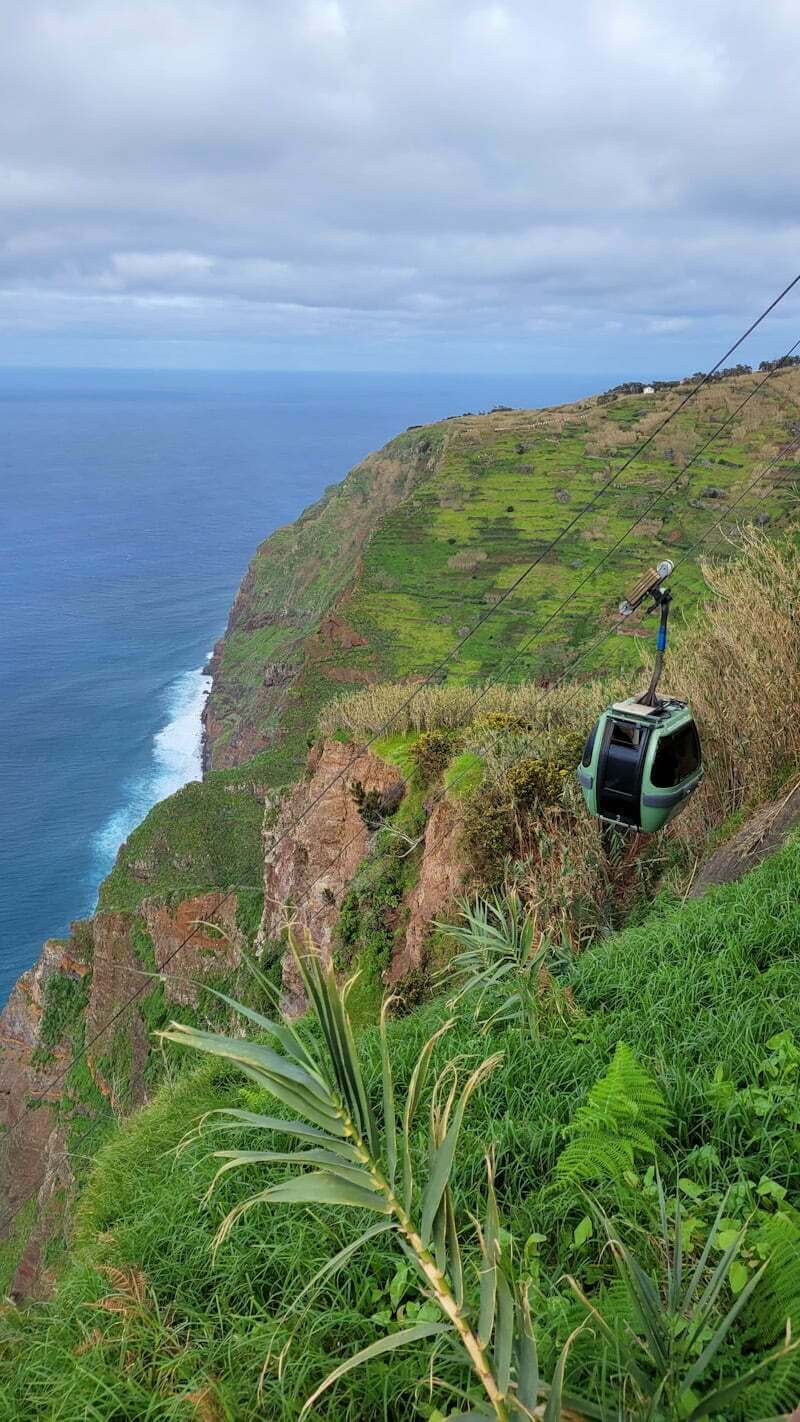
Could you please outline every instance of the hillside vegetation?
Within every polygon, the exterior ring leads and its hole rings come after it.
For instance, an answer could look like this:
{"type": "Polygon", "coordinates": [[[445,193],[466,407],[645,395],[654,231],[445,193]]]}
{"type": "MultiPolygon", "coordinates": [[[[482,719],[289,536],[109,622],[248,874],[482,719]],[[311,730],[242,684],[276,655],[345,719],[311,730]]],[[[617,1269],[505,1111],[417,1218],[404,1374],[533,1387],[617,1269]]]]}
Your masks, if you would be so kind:
{"type": "MultiPolygon", "coordinates": [[[[60,1100],[49,1107],[73,1166],[47,1182],[41,1243],[53,1297],[0,1309],[0,1419],[675,1422],[715,1415],[727,1422],[788,1418],[800,1403],[800,839],[792,838],[757,870],[695,901],[688,897],[700,861],[756,808],[796,794],[800,733],[800,538],[794,525],[794,465],[745,505],[761,527],[724,516],[739,492],[792,430],[800,372],[783,372],[555,623],[530,659],[504,660],[608,549],[703,437],[752,386],[752,375],[715,382],[466,645],[447,676],[409,700],[415,685],[657,421],[675,392],[634,392],[555,411],[464,416],[396,440],[258,551],[216,655],[215,700],[208,715],[217,769],[156,808],[131,836],[100,893],[104,911],[74,931],[65,959],[44,987],[37,1069],[79,1050],[93,1038],[85,1005],[104,980],[106,1016],[130,982],[102,957],[144,980],[137,1006],[67,1071],[60,1100]],[[611,838],[588,818],[573,776],[583,739],[602,705],[645,678],[637,635],[611,635],[561,680],[597,631],[610,627],[619,593],[656,555],[680,556],[721,515],[725,535],[674,577],[681,616],[665,681],[694,704],[707,757],[705,784],[666,836],[611,838]],[[307,960],[296,935],[259,928],[272,830],[288,823],[326,748],[384,775],[339,789],[361,843],[349,877],[319,888],[332,927],[330,972],[307,960]],[[196,967],[203,987],[157,974],[163,955],[188,923],[204,919],[196,967]],[[291,1030],[279,1021],[282,955],[310,1010],[291,1030]],[[202,894],[237,887],[223,927],[206,922],[220,896],[202,894]],[[408,957],[412,900],[421,936],[408,957]]],[[[8,1291],[35,1221],[26,1207],[0,1250],[0,1283],[8,1291]]],[[[306,856],[298,841],[279,901],[300,910],[306,856]]]]}
{"type": "MultiPolygon", "coordinates": [[[[608,857],[564,773],[575,763],[575,735],[612,686],[499,688],[481,719],[471,716],[463,687],[432,689],[396,736],[376,743],[380,754],[405,767],[408,788],[394,836],[392,809],[342,906],[338,952],[373,985],[354,999],[360,1023],[374,1022],[378,981],[418,862],[405,847],[428,797],[442,789],[462,813],[472,804],[485,818],[463,824],[479,896],[452,914],[455,938],[440,926],[421,992],[396,1006],[406,1014],[388,1023],[388,1053],[401,1115],[419,1053],[436,1034],[429,1078],[407,1136],[423,1214],[431,1123],[440,1119],[448,1093],[484,1060],[498,1058],[467,1104],[447,1180],[464,1272],[462,1312],[476,1329],[486,1262],[472,1219],[497,1239],[496,1268],[516,1300],[517,1340],[507,1369],[497,1334],[490,1355],[513,1417],[523,1368],[518,1321],[529,1312],[542,1384],[567,1376],[557,1416],[637,1421],[705,1416],[704,1399],[741,1378],[714,1413],[735,1422],[788,1415],[800,1396],[800,1363],[784,1337],[800,1320],[800,1158],[796,1101],[800,1077],[800,843],[793,841],[747,877],[696,902],[684,901],[692,859],[706,841],[796,772],[800,750],[792,716],[775,715],[766,727],[761,708],[792,692],[798,662],[798,546],[745,533],[737,562],[705,569],[717,595],[682,640],[681,667],[693,678],[712,752],[707,787],[673,840],[608,857]],[[485,926],[500,923],[493,905],[505,916],[505,979],[469,992],[470,973],[494,963],[485,926]],[[654,1289],[670,1362],[653,1355],[641,1291],[643,1278],[654,1289]],[[665,1271],[676,1268],[679,1239],[684,1283],[698,1270],[694,1299],[681,1311],[665,1271]],[[487,859],[487,804],[508,837],[487,859]],[[671,861],[673,884],[648,903],[671,861]],[[465,788],[452,779],[470,756],[465,788]],[[608,932],[627,912],[633,925],[608,932]],[[730,693],[718,682],[724,658],[730,693]]],[[[392,1236],[377,1235],[315,1284],[315,1275],[366,1228],[363,1216],[324,1192],[313,1205],[281,1203],[293,1173],[279,1121],[295,1114],[239,1068],[243,1031],[271,1047],[284,1046],[208,994],[198,1008],[177,1013],[190,1027],[234,1032],[205,1066],[172,1043],[149,1079],[163,1082],[152,1103],[110,1131],[84,1173],[66,1254],[51,1245],[61,1278],[52,1302],[7,1311],[0,1326],[0,1414],[16,1418],[295,1419],[336,1362],[413,1329],[408,1346],[380,1353],[335,1381],[312,1406],[315,1419],[443,1419],[463,1405],[477,1417],[493,1416],[474,1370],[435,1333],[442,1311],[392,1236]],[[202,1114],[230,1108],[255,1114],[218,1139],[213,1123],[176,1155],[202,1114]],[[216,1147],[255,1153],[205,1197],[219,1164],[208,1154],[216,1147]],[[214,1254],[213,1239],[228,1213],[276,1185],[279,1197],[243,1212],[214,1254]]],[[[378,1028],[365,1025],[356,1046],[382,1161],[386,1161],[385,1064],[378,1028]]],[[[354,736],[368,734],[394,692],[388,687],[351,695],[327,713],[354,736]]],[[[269,1015],[269,984],[240,977],[237,990],[269,1015]]],[[[319,1027],[307,1016],[299,1039],[319,1052],[319,1027]]],[[[175,1011],[161,996],[148,1021],[156,1029],[175,1011]]]]}
{"type": "MultiPolygon", "coordinates": [[[[264,541],[249,567],[213,662],[214,680],[206,721],[210,772],[201,791],[149,816],[119,853],[118,870],[104,889],[104,905],[119,907],[178,877],[169,866],[169,840],[188,840],[205,796],[217,802],[219,785],[236,785],[257,793],[298,780],[321,712],[348,687],[427,676],[601,488],[674,406],[679,393],[669,387],[651,395],[624,393],[552,409],[461,416],[409,431],[363,462],[296,521],[264,541]]],[[[656,557],[680,558],[719,519],[722,532],[749,515],[777,530],[790,521],[796,504],[796,464],[788,458],[725,517],[759,470],[793,433],[800,403],[800,370],[782,369],[663,496],[660,492],[754,387],[757,377],[743,372],[708,385],[604,494],[598,503],[477,630],[446,669],[446,683],[466,684],[493,675],[506,682],[552,679],[568,669],[612,614],[625,587],[656,557]],[[527,651],[516,653],[574,589],[574,598],[527,651]],[[637,525],[595,575],[591,571],[638,518],[637,525]]],[[[638,664],[637,628],[628,629],[583,658],[576,672],[591,675],[638,664]]],[[[239,853],[224,830],[216,839],[214,874],[193,854],[186,880],[206,888],[239,878],[239,853]]],[[[691,560],[681,572],[681,608],[689,616],[703,594],[702,575],[691,560]]],[[[211,824],[225,826],[212,805],[211,824]]],[[[251,852],[258,853],[257,835],[251,831],[251,852]]]]}
{"type": "MultiPolygon", "coordinates": [[[[457,1057],[465,1071],[496,1050],[503,1058],[469,1104],[453,1169],[452,1191],[465,1242],[467,1299],[474,1308],[479,1287],[468,1217],[485,1209],[485,1153],[492,1148],[504,1257],[517,1281],[527,1283],[543,1378],[549,1377],[562,1344],[587,1313],[563,1278],[572,1273],[613,1330],[623,1330],[633,1306],[617,1281],[596,1206],[655,1278],[662,1269],[654,1165],[682,1201],[681,1234],[686,1258],[693,1267],[721,1205],[723,1234],[712,1245],[709,1270],[740,1231],[745,1231],[709,1328],[716,1324],[767,1258],[772,1261],[695,1391],[752,1363],[781,1343],[787,1316],[800,1321],[797,1095],[800,1066],[799,846],[794,842],[751,876],[694,904],[663,902],[646,922],[586,952],[571,977],[574,1011],[566,1018],[554,1015],[537,1037],[513,1027],[477,1039],[470,1005],[455,1008],[455,1025],[435,1046],[435,1068],[457,1057]],[[662,1095],[666,1109],[655,1132],[638,1132],[621,1174],[589,1142],[575,1172],[558,1170],[576,1113],[610,1066],[621,1041],[662,1095]]],[[[380,1237],[295,1307],[301,1291],[320,1267],[365,1227],[357,1212],[331,1206],[263,1205],[244,1216],[213,1258],[210,1243],[226,1212],[251,1192],[286,1176],[287,1166],[255,1164],[221,1182],[206,1208],[202,1199],[218,1164],[207,1156],[214,1132],[186,1153],[172,1153],[201,1112],[228,1106],[285,1115],[223,1058],[182,1076],[103,1147],[77,1211],[73,1254],[53,1302],[1,1320],[0,1395],[6,1416],[18,1418],[298,1418],[303,1401],[337,1362],[390,1331],[430,1315],[401,1252],[380,1237]]],[[[423,1342],[348,1374],[321,1399],[312,1416],[343,1419],[441,1417],[453,1403],[444,1387],[427,1385],[431,1344],[423,1342]]],[[[567,1365],[569,1390],[630,1408],[619,1416],[644,1417],[613,1346],[588,1327],[575,1339],[567,1365]]],[[[792,1356],[752,1385],[723,1416],[751,1419],[789,1410],[797,1402],[800,1374],[792,1356]]],[[[398,1099],[402,1100],[417,1051],[450,1014],[444,998],[388,1028],[398,1099]]],[[[362,1036],[358,1053],[375,1109],[380,1111],[380,1044],[375,1030],[362,1036]]],[[[637,1116],[625,1086],[603,1132],[612,1143],[637,1116]]],[[[220,1144],[283,1150],[280,1136],[244,1127],[220,1144]]],[[[444,1355],[437,1356],[432,1372],[460,1388],[469,1378],[444,1355]]],[[[414,1139],[418,1169],[424,1173],[424,1114],[414,1139]]]]}

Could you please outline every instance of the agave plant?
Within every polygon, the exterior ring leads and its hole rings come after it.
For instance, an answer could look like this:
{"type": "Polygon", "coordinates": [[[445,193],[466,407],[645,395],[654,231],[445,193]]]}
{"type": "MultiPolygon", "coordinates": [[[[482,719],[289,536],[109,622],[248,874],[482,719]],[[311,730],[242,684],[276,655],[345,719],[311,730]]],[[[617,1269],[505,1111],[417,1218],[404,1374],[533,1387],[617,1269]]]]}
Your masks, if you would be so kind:
{"type": "Polygon", "coordinates": [[[255,1165],[289,1164],[296,1169],[289,1179],[267,1186],[239,1202],[224,1219],[215,1241],[216,1248],[243,1214],[259,1204],[332,1204],[363,1209],[381,1218],[325,1265],[308,1287],[318,1284],[347,1262],[362,1244],[384,1232],[390,1233],[414,1266],[421,1290],[437,1304],[441,1319],[422,1321],[380,1339],[337,1366],[306,1401],[303,1417],[331,1384],[361,1363],[409,1344],[433,1339],[469,1365],[480,1400],[470,1399],[467,1409],[452,1415],[480,1419],[602,1417],[598,1408],[580,1404],[574,1412],[563,1388],[568,1342],[547,1385],[540,1377],[526,1289],[514,1283],[501,1260],[500,1229],[491,1158],[488,1163],[486,1212],[477,1233],[478,1280],[474,1288],[465,1268],[450,1184],[463,1119],[470,1098],[501,1059],[490,1055],[461,1084],[458,1063],[450,1060],[435,1080],[430,1096],[425,1179],[415,1179],[412,1136],[430,1072],[434,1047],[452,1024],[447,1022],[421,1047],[399,1116],[387,1039],[385,1003],[381,1018],[383,1120],[371,1105],[362,1074],[347,1007],[348,985],[340,989],[331,966],[325,966],[311,946],[291,943],[305,989],[320,1026],[322,1049],[317,1055],[288,1021],[272,1020],[226,997],[229,1006],[249,1020],[270,1043],[227,1037],[174,1022],[160,1036],[231,1061],[293,1114],[289,1120],[232,1108],[212,1113],[221,1129],[279,1133],[299,1143],[299,1148],[215,1151],[222,1163],[211,1188],[224,1173],[255,1165]],[[475,1295],[475,1311],[467,1298],[475,1295]]]}
{"type": "Polygon", "coordinates": [[[730,1330],[768,1267],[768,1260],[752,1276],[721,1318],[720,1301],[729,1273],[743,1242],[744,1229],[728,1244],[712,1268],[709,1261],[717,1243],[727,1198],[723,1199],[696,1263],[688,1269],[683,1260],[681,1204],[677,1193],[670,1217],[661,1179],[657,1178],[661,1238],[658,1245],[665,1261],[663,1277],[656,1283],[602,1212],[597,1211],[637,1326],[613,1327],[570,1276],[569,1285],[585,1307],[598,1332],[610,1346],[623,1374],[618,1422],[670,1422],[677,1417],[692,1422],[723,1412],[727,1416],[750,1384],[768,1368],[797,1349],[788,1326],[785,1343],[734,1378],[720,1380],[700,1397],[698,1389],[714,1362],[730,1330]]]}
{"type": "Polygon", "coordinates": [[[557,947],[544,935],[538,932],[534,916],[528,912],[514,888],[504,893],[462,901],[459,906],[460,922],[454,925],[442,922],[433,925],[453,937],[462,948],[445,970],[447,977],[460,976],[465,980],[451,999],[452,1006],[469,994],[478,994],[475,1015],[485,1031],[493,1026],[510,1023],[524,1025],[534,1033],[537,1029],[543,989],[552,984],[548,968],[562,962],[569,952],[569,948],[557,947]],[[485,1014],[484,1008],[487,996],[499,988],[508,986],[512,989],[495,1010],[485,1014]]]}

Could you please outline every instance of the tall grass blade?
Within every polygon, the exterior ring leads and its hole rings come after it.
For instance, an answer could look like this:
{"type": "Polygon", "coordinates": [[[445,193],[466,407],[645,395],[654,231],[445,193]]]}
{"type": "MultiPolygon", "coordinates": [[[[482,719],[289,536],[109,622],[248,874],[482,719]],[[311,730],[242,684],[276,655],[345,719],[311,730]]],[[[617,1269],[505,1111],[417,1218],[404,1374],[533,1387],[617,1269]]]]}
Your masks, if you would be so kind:
{"type": "Polygon", "coordinates": [[[667,1368],[669,1361],[669,1338],[665,1330],[660,1297],[657,1289],[652,1280],[628,1249],[619,1240],[612,1238],[610,1242],[614,1256],[631,1297],[639,1313],[649,1348],[654,1361],[660,1369],[667,1368]]]}
{"type": "Polygon", "coordinates": [[[531,1318],[529,1301],[526,1288],[520,1289],[517,1312],[518,1322],[517,1357],[517,1396],[521,1405],[531,1411],[537,1404],[540,1386],[537,1348],[531,1318]]]}
{"type": "Polygon", "coordinates": [[[690,1343],[696,1342],[702,1333],[727,1279],[730,1266],[741,1248],[745,1233],[744,1228],[725,1251],[715,1267],[708,1283],[693,1313],[693,1327],[690,1337],[690,1343]]]}
{"type": "Polygon", "coordinates": [[[689,1282],[682,1304],[682,1310],[687,1313],[702,1280],[713,1245],[718,1233],[720,1224],[725,1212],[729,1191],[726,1191],[718,1208],[716,1216],[709,1232],[702,1251],[689,1282]]]}
{"type": "Polygon", "coordinates": [[[483,1346],[487,1347],[491,1339],[494,1323],[497,1288],[497,1280],[499,1249],[499,1220],[493,1180],[493,1162],[488,1158],[487,1163],[488,1186],[487,1191],[487,1202],[481,1241],[482,1260],[481,1265],[478,1336],[483,1346]]]}
{"type": "Polygon", "coordinates": [[[198,1129],[200,1135],[206,1121],[214,1117],[223,1118],[214,1121],[213,1128],[214,1132],[241,1130],[242,1126],[252,1129],[273,1131],[303,1140],[324,1145],[326,1149],[339,1151],[344,1155],[350,1155],[354,1149],[347,1139],[332,1139],[328,1132],[321,1130],[302,1121],[268,1116],[242,1109],[224,1107],[208,1113],[201,1119],[198,1129]]]}
{"type": "Polygon", "coordinates": [[[416,1061],[408,1088],[403,1120],[402,1144],[403,1156],[403,1201],[406,1212],[410,1211],[413,1192],[413,1171],[411,1151],[412,1127],[418,1104],[426,1083],[429,1071],[432,1052],[439,1038],[452,1028],[452,1020],[447,1020],[428,1040],[423,1046],[416,1061]]]}
{"type": "Polygon", "coordinates": [[[563,1389],[567,1358],[572,1344],[575,1338],[581,1330],[582,1325],[571,1333],[562,1347],[548,1392],[547,1400],[542,1417],[542,1422],[560,1422],[564,1402],[563,1395],[563,1389]]]}
{"type": "Polygon", "coordinates": [[[463,1307],[464,1297],[464,1289],[463,1266],[457,1227],[451,1194],[448,1188],[445,1194],[445,1231],[447,1266],[453,1286],[454,1296],[459,1307],[463,1307]]]}
{"type": "Polygon", "coordinates": [[[751,1277],[725,1316],[715,1330],[710,1340],[686,1375],[685,1386],[688,1392],[701,1377],[716,1354],[731,1326],[758,1284],[768,1266],[768,1260],[751,1277]]]}
{"type": "Polygon", "coordinates": [[[265,1203],[271,1202],[345,1205],[369,1209],[380,1214],[390,1214],[390,1208],[383,1196],[376,1192],[346,1181],[325,1171],[304,1173],[292,1179],[268,1187],[255,1198],[265,1203]]]}

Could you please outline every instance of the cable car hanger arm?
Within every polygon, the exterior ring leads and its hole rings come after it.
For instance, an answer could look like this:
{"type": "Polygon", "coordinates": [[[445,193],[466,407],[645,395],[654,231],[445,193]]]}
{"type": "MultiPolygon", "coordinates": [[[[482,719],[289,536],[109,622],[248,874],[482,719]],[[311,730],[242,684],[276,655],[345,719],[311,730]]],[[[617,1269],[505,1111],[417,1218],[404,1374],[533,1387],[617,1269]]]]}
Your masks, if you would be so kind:
{"type": "Polygon", "coordinates": [[[654,600],[648,612],[660,608],[660,620],[656,645],[656,657],[648,689],[636,699],[639,704],[654,707],[658,705],[657,688],[662,672],[667,644],[668,622],[672,593],[662,585],[672,572],[675,565],[669,560],[664,560],[642,577],[632,590],[630,596],[620,603],[619,610],[623,618],[631,615],[648,596],[654,600]]]}

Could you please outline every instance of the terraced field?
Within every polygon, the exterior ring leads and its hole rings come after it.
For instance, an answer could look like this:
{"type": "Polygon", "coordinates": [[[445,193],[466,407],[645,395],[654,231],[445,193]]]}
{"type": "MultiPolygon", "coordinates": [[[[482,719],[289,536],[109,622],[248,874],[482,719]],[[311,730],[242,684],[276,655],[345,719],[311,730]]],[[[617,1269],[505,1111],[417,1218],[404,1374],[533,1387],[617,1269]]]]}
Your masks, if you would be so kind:
{"type": "MultiPolygon", "coordinates": [[[[322,707],[343,692],[371,682],[422,678],[434,672],[474,624],[484,621],[437,678],[450,681],[551,679],[568,669],[602,627],[611,626],[620,596],[644,567],[661,556],[680,557],[720,519],[709,546],[723,555],[731,551],[722,534],[742,518],[758,516],[775,529],[795,517],[800,466],[790,459],[732,509],[759,469],[792,435],[800,419],[800,371],[779,372],[685,473],[679,472],[758,382],[759,376],[741,375],[705,388],[610,488],[603,488],[679,400],[679,391],[623,396],[545,411],[502,411],[454,418],[404,433],[364,461],[295,523],[274,533],[259,548],[244,579],[225,637],[217,649],[207,723],[210,772],[203,784],[156,807],[123,847],[102,902],[126,907],[150,890],[206,881],[208,875],[193,850],[173,853],[173,844],[193,846],[198,823],[215,824],[216,882],[241,881],[242,855],[257,856],[260,787],[283,785],[300,777],[322,707]],[[228,831],[235,789],[253,824],[249,849],[228,831]],[[550,553],[547,546],[574,520],[575,524],[550,553]],[[543,561],[514,587],[532,561],[544,553],[543,561]]],[[[581,659],[575,674],[637,666],[651,650],[652,622],[610,637],[581,659]]],[[[676,572],[677,629],[704,593],[695,556],[676,572]]]]}
{"type": "MultiPolygon", "coordinates": [[[[621,397],[606,406],[591,402],[554,412],[502,412],[446,422],[443,453],[434,472],[416,485],[410,497],[383,518],[364,549],[362,567],[338,604],[339,619],[353,634],[314,658],[315,670],[334,682],[423,676],[431,672],[469,629],[499,603],[446,670],[449,680],[469,681],[500,673],[508,680],[552,677],[567,666],[598,627],[611,619],[621,595],[643,566],[659,557],[680,555],[721,518],[710,545],[725,552],[724,531],[735,521],[756,513],[776,527],[792,515],[796,502],[796,468],[792,461],[754,490],[726,521],[725,514],[765,462],[789,436],[800,411],[800,376],[792,372],[775,378],[668,491],[664,488],[753,386],[755,377],[745,375],[706,389],[604,493],[602,488],[675,403],[676,393],[621,397]],[[522,655],[515,654],[574,592],[574,598],[522,655]],[[633,532],[595,575],[591,569],[635,523],[633,532]],[[576,524],[549,554],[547,547],[577,515],[576,524]],[[544,560],[526,577],[527,566],[544,553],[544,560]]],[[[634,638],[616,635],[580,666],[617,666],[637,660],[634,638]]],[[[695,558],[675,576],[681,608],[689,612],[703,590],[695,558]]]]}

